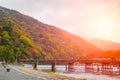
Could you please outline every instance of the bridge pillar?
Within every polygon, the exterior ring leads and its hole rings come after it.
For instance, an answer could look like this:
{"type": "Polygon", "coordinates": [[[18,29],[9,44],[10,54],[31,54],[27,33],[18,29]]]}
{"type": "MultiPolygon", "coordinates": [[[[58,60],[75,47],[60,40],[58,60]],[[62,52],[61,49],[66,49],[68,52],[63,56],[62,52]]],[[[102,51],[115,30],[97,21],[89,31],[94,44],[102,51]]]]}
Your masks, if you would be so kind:
{"type": "Polygon", "coordinates": [[[52,62],[51,65],[51,71],[54,72],[56,71],[55,65],[56,67],[56,62],[52,62]]]}
{"type": "Polygon", "coordinates": [[[102,66],[101,70],[103,74],[108,74],[112,75],[113,71],[112,65],[110,64],[108,64],[104,63],[103,65],[102,63],[102,66]]]}
{"type": "Polygon", "coordinates": [[[103,75],[104,73],[105,75],[106,69],[106,64],[102,64],[101,70],[103,75]]]}
{"type": "Polygon", "coordinates": [[[111,63],[110,66],[110,75],[113,75],[113,69],[111,63]]]}
{"type": "Polygon", "coordinates": [[[101,71],[100,70],[100,68],[98,64],[97,66],[97,72],[101,71]]]}
{"type": "Polygon", "coordinates": [[[74,67],[74,63],[68,63],[68,67],[67,70],[69,71],[73,71],[74,67]]]}
{"type": "Polygon", "coordinates": [[[37,69],[37,64],[36,61],[33,65],[33,69],[37,69]]]}
{"type": "Polygon", "coordinates": [[[68,65],[66,63],[65,68],[67,72],[68,70],[68,65]]]}

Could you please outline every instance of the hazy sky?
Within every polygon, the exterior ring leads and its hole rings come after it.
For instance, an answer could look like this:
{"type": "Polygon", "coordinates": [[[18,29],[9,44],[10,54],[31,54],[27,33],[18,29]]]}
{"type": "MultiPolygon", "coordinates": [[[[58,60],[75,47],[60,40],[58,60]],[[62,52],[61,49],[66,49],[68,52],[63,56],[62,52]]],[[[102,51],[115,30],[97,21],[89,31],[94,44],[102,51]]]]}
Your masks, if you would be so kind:
{"type": "Polygon", "coordinates": [[[120,0],[0,0],[0,5],[7,8],[14,9],[21,12],[22,13],[33,17],[37,19],[42,22],[49,24],[54,25],[58,27],[63,29],[80,36],[88,38],[89,36],[92,37],[96,37],[110,40],[120,42],[120,0]]]}

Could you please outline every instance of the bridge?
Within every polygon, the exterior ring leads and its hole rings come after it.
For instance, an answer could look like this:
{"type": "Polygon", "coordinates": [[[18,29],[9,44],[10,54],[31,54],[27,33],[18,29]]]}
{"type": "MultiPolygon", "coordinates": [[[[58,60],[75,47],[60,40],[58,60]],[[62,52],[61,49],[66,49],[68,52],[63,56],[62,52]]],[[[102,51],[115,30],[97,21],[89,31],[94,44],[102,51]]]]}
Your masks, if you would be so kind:
{"type": "Polygon", "coordinates": [[[92,59],[75,59],[77,60],[73,59],[52,59],[48,60],[36,59],[22,59],[18,61],[21,62],[29,64],[33,64],[34,65],[33,68],[36,69],[37,69],[37,65],[42,65],[46,64],[49,65],[47,64],[51,65],[51,71],[55,72],[56,70],[56,65],[66,65],[66,70],[68,70],[68,71],[72,69],[73,68],[75,63],[78,62],[76,63],[84,64],[85,65],[85,69],[88,70],[89,69],[93,69],[93,66],[96,66],[97,68],[98,73],[101,69],[102,70],[105,72],[112,72],[113,70],[112,66],[116,66],[119,70],[118,73],[119,71],[119,75],[120,73],[120,60],[118,59],[102,58],[96,58],[92,59]]]}

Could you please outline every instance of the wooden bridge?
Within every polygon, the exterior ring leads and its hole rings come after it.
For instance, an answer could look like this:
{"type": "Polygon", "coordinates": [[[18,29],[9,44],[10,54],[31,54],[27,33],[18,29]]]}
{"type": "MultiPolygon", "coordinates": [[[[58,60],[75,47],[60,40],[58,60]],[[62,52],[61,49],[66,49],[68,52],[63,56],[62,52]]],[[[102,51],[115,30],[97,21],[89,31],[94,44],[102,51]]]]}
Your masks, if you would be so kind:
{"type": "Polygon", "coordinates": [[[109,72],[107,71],[112,71],[112,69],[113,71],[112,66],[116,66],[119,70],[119,75],[120,73],[120,60],[118,59],[103,58],[95,58],[93,59],[76,59],[78,60],[72,59],[58,59],[54,60],[50,59],[52,60],[48,60],[34,59],[23,59],[19,60],[19,62],[28,63],[29,64],[33,64],[34,65],[33,68],[36,69],[37,69],[37,65],[42,65],[46,64],[49,65],[47,64],[51,65],[51,71],[55,72],[56,70],[56,65],[66,65],[66,70],[68,70],[68,71],[72,68],[73,68],[75,63],[77,62],[78,63],[86,65],[85,66],[86,71],[87,69],[91,69],[94,67],[92,66],[97,66],[97,70],[100,71],[98,70],[102,70],[106,72],[106,71],[109,72]]]}

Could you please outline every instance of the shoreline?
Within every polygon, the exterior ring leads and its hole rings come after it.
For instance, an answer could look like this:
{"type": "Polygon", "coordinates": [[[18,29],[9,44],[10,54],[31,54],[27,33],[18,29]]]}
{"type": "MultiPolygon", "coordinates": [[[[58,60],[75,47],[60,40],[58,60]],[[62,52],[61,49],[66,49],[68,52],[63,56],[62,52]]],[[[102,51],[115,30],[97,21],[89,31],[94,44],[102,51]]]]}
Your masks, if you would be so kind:
{"type": "MultiPolygon", "coordinates": [[[[112,76],[101,74],[101,75],[89,73],[74,73],[76,72],[72,73],[73,72],[69,73],[65,72],[61,72],[57,71],[59,72],[55,72],[55,74],[62,75],[69,77],[78,78],[76,79],[80,78],[79,79],[81,78],[87,80],[119,80],[120,78],[120,76],[112,76]]],[[[38,65],[38,69],[41,69],[45,72],[47,71],[48,72],[49,71],[50,72],[49,66],[50,67],[49,65],[45,66],[40,65],[39,67],[38,65]],[[46,67],[44,69],[41,67],[46,67]]],[[[25,65],[25,68],[32,69],[31,65],[25,65]]],[[[61,69],[57,69],[59,70],[63,70],[63,68],[61,69]]],[[[56,67],[57,67],[57,66],[56,65],[56,67]]],[[[42,70],[40,70],[40,71],[41,71],[42,70]]]]}
{"type": "Polygon", "coordinates": [[[52,72],[48,70],[42,70],[39,68],[36,70],[35,70],[30,67],[25,66],[21,65],[14,65],[10,64],[12,65],[6,65],[6,69],[9,68],[11,69],[10,73],[13,69],[15,70],[20,74],[25,75],[31,77],[38,78],[38,80],[119,80],[120,78],[120,76],[112,77],[114,76],[100,75],[96,75],[88,73],[68,73],[70,74],[66,73],[62,72],[64,73],[59,72],[61,73],[57,72],[52,72]]]}
{"type": "Polygon", "coordinates": [[[23,66],[13,65],[9,65],[9,67],[22,73],[25,74],[35,77],[45,80],[88,80],[84,78],[76,78],[64,75],[65,74],[59,74],[49,71],[45,72],[47,71],[38,70],[40,69],[36,70],[27,68],[23,66]]]}

